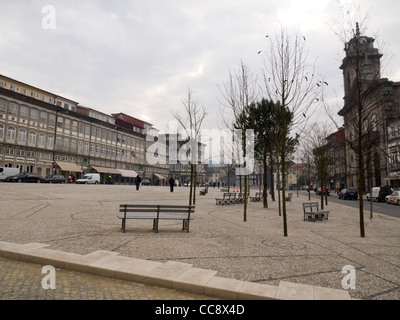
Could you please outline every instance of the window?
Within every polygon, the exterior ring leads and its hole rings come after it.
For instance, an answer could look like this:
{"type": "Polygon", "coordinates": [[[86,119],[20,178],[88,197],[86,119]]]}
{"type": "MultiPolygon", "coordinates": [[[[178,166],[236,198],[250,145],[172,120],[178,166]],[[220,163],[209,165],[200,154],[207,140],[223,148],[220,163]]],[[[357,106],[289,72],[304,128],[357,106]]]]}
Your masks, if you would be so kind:
{"type": "Polygon", "coordinates": [[[72,139],[71,142],[71,150],[72,152],[76,152],[76,148],[77,144],[76,140],[72,139]]]}
{"type": "Polygon", "coordinates": [[[14,103],[10,103],[9,106],[9,115],[16,116],[17,116],[18,112],[18,105],[14,103]]]}
{"type": "Polygon", "coordinates": [[[78,125],[77,121],[73,121],[72,124],[72,130],[73,132],[77,132],[78,130],[78,125]]]}
{"type": "Polygon", "coordinates": [[[28,157],[33,158],[37,155],[36,154],[34,151],[28,151],[27,154],[28,157]]]}
{"type": "Polygon", "coordinates": [[[59,136],[57,136],[56,139],[56,148],[60,149],[62,146],[62,138],[59,136]]]}
{"type": "Polygon", "coordinates": [[[20,118],[27,119],[28,117],[28,107],[24,106],[21,106],[20,109],[20,118]]]}
{"type": "Polygon", "coordinates": [[[65,119],[64,126],[64,127],[66,130],[70,130],[71,126],[71,123],[69,119],[65,119]]]}
{"type": "Polygon", "coordinates": [[[69,139],[68,138],[64,138],[64,150],[67,151],[69,150],[69,139]]]}
{"type": "Polygon", "coordinates": [[[7,132],[7,139],[13,142],[15,142],[16,135],[16,131],[15,127],[8,127],[7,132]]]}
{"type": "Polygon", "coordinates": [[[39,145],[40,147],[44,147],[45,145],[45,135],[44,133],[40,133],[39,136],[39,145]]]}
{"type": "Polygon", "coordinates": [[[47,122],[47,113],[43,111],[40,113],[40,123],[46,124],[47,122]]]}
{"type": "Polygon", "coordinates": [[[371,123],[372,131],[377,131],[377,115],[375,114],[372,115],[371,123]]]}
{"type": "Polygon", "coordinates": [[[53,126],[54,128],[55,124],[55,120],[56,118],[54,114],[50,114],[49,117],[49,126],[53,126]]]}
{"type": "Polygon", "coordinates": [[[0,139],[3,139],[4,137],[4,126],[0,124],[0,139]]]}
{"type": "Polygon", "coordinates": [[[14,155],[14,149],[10,148],[6,148],[5,150],[5,154],[8,155],[14,155]]]}
{"type": "Polygon", "coordinates": [[[59,128],[63,128],[64,119],[62,117],[58,116],[57,121],[57,127],[59,128]]]}
{"type": "Polygon", "coordinates": [[[79,123],[79,133],[84,133],[84,124],[83,123],[79,123]]]}
{"type": "Polygon", "coordinates": [[[19,129],[18,138],[18,142],[23,143],[27,142],[26,141],[26,136],[27,134],[25,129],[19,129]]]}
{"type": "Polygon", "coordinates": [[[38,111],[35,109],[31,109],[30,119],[34,121],[38,121],[38,111]]]}
{"type": "Polygon", "coordinates": [[[47,146],[47,148],[52,149],[54,146],[54,136],[52,135],[48,135],[47,146]]]}
{"type": "Polygon", "coordinates": [[[86,142],[84,144],[84,150],[86,153],[89,152],[89,144],[90,143],[86,142]]]}
{"type": "Polygon", "coordinates": [[[31,144],[36,144],[36,132],[34,131],[30,131],[29,133],[28,142],[31,144]]]}
{"type": "Polygon", "coordinates": [[[17,150],[16,155],[19,156],[25,156],[25,151],[23,150],[17,150]]]}
{"type": "Polygon", "coordinates": [[[5,113],[6,111],[6,102],[4,100],[0,100],[0,113],[5,113]]]}

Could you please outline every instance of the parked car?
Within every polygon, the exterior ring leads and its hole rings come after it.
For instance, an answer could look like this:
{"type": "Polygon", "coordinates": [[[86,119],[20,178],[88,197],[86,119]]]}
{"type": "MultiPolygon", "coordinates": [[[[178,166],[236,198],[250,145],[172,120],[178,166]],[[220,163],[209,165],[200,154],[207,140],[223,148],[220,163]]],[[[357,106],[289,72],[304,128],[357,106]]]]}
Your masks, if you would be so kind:
{"type": "Polygon", "coordinates": [[[34,182],[38,183],[42,182],[42,177],[39,176],[39,175],[32,173],[20,173],[20,174],[12,176],[7,177],[4,181],[7,182],[34,182]]]}
{"type": "Polygon", "coordinates": [[[79,184],[96,184],[100,183],[100,174],[98,173],[88,173],[84,175],[83,178],[76,180],[76,183],[79,184]]]}
{"type": "Polygon", "coordinates": [[[345,199],[343,200],[349,199],[353,199],[357,200],[358,199],[358,195],[357,190],[353,189],[345,188],[339,192],[338,197],[340,199],[345,199]]]}
{"type": "Polygon", "coordinates": [[[391,204],[395,204],[400,205],[400,191],[394,191],[393,193],[385,197],[386,203],[391,204]]]}
{"type": "Polygon", "coordinates": [[[141,184],[144,185],[149,185],[147,186],[151,185],[151,184],[150,180],[146,179],[142,179],[142,180],[141,184]]]}
{"type": "Polygon", "coordinates": [[[44,178],[43,182],[48,183],[61,183],[61,184],[65,183],[66,180],[64,176],[62,175],[50,175],[44,178]]]}
{"type": "Polygon", "coordinates": [[[366,197],[368,201],[372,199],[372,201],[376,201],[381,202],[385,201],[386,197],[392,193],[392,190],[390,186],[385,186],[381,187],[373,187],[370,194],[369,192],[366,197]]]}

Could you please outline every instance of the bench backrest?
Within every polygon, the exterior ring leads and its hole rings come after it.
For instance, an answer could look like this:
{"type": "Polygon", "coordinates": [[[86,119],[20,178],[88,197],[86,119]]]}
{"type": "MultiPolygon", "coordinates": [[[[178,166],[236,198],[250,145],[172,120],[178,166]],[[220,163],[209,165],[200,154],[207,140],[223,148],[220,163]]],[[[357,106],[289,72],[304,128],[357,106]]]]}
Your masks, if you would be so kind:
{"type": "Polygon", "coordinates": [[[319,208],[319,203],[317,202],[309,202],[307,203],[303,203],[303,209],[305,213],[306,211],[306,209],[310,209],[310,211],[313,211],[313,209],[316,209],[317,212],[319,208]]]}
{"type": "Polygon", "coordinates": [[[161,213],[183,213],[188,215],[188,218],[190,218],[190,214],[195,212],[195,206],[183,205],[159,205],[137,204],[120,204],[119,208],[119,212],[124,214],[129,213],[157,213],[158,216],[161,213]]]}

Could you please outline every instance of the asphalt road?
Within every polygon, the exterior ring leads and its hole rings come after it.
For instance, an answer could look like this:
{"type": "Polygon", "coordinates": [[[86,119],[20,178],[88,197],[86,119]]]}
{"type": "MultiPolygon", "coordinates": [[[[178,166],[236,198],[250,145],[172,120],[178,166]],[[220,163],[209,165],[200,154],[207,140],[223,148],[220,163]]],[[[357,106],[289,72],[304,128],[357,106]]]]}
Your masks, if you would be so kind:
{"type": "MultiPolygon", "coordinates": [[[[373,213],[379,213],[394,217],[400,218],[400,206],[389,204],[384,203],[386,202],[372,202],[372,208],[373,213]]],[[[355,201],[356,200],[348,200],[338,199],[337,194],[333,193],[328,198],[328,205],[329,207],[329,202],[333,202],[342,204],[347,205],[354,208],[359,208],[359,200],[355,201]]],[[[370,208],[371,202],[364,199],[363,201],[364,205],[364,211],[370,212],[370,208]]],[[[313,192],[311,192],[311,200],[315,201],[320,199],[320,196],[318,196],[313,192]]],[[[303,191],[302,194],[308,194],[303,191]]]]}

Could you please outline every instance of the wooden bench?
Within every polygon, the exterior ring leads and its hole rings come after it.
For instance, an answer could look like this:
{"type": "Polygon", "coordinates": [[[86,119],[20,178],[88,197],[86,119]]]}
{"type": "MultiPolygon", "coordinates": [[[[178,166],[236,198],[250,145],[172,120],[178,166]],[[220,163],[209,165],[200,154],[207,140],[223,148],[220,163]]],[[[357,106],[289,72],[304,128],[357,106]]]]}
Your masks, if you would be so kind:
{"type": "Polygon", "coordinates": [[[200,190],[200,195],[206,195],[208,192],[208,186],[206,187],[202,190],[200,190]]]}
{"type": "MultiPolygon", "coordinates": [[[[244,193],[238,193],[235,199],[235,204],[242,203],[244,203],[244,193]]],[[[248,199],[250,194],[250,193],[248,191],[247,196],[248,199]]]]}
{"type": "Polygon", "coordinates": [[[250,201],[255,202],[260,202],[262,197],[262,192],[256,192],[255,196],[254,197],[250,197],[250,201]]]}
{"type": "Polygon", "coordinates": [[[289,201],[291,204],[292,200],[292,193],[288,193],[286,197],[285,196],[285,200],[288,204],[289,201]]]}
{"type": "Polygon", "coordinates": [[[223,197],[221,198],[216,198],[215,197],[216,201],[217,206],[218,204],[222,205],[229,204],[230,198],[230,193],[223,193],[223,197]]]}
{"type": "Polygon", "coordinates": [[[159,205],[137,204],[120,204],[119,209],[120,214],[118,216],[119,219],[122,219],[122,224],[121,229],[125,234],[126,222],[127,219],[153,219],[153,231],[158,233],[159,220],[183,220],[183,225],[182,230],[189,232],[189,223],[192,219],[191,214],[193,214],[195,210],[195,206],[183,205],[159,205]]]}
{"type": "Polygon", "coordinates": [[[228,198],[229,204],[235,204],[237,200],[236,197],[236,193],[229,193],[229,200],[228,198]]]}
{"type": "Polygon", "coordinates": [[[317,202],[305,202],[307,203],[303,203],[304,221],[306,220],[311,221],[321,220],[325,219],[328,220],[328,217],[329,211],[321,210],[319,210],[319,203],[317,202]]]}

